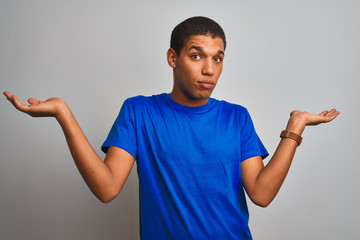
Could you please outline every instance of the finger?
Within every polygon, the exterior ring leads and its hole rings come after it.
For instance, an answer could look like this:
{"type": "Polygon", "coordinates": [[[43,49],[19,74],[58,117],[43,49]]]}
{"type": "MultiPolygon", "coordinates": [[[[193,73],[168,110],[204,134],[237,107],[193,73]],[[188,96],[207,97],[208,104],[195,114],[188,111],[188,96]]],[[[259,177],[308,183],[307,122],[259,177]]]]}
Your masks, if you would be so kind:
{"type": "Polygon", "coordinates": [[[18,98],[15,94],[13,95],[12,96],[12,102],[17,109],[19,109],[19,107],[20,107],[22,103],[21,103],[18,98]]]}
{"type": "Polygon", "coordinates": [[[337,111],[336,109],[330,109],[332,110],[328,111],[327,116],[331,116],[335,114],[337,111]]]}
{"type": "Polygon", "coordinates": [[[331,121],[337,117],[340,113],[340,112],[335,109],[330,110],[329,113],[324,117],[327,117],[328,121],[331,121]]]}
{"type": "Polygon", "coordinates": [[[330,111],[326,110],[320,113],[319,115],[327,117],[331,116],[336,113],[339,112],[335,109],[331,109],[330,111]]]}
{"type": "Polygon", "coordinates": [[[12,102],[16,109],[17,109],[21,111],[26,112],[28,109],[29,111],[29,106],[22,103],[20,101],[16,95],[12,95],[12,102]]]}
{"type": "Polygon", "coordinates": [[[331,116],[333,120],[335,118],[341,113],[335,109],[334,109],[331,111],[331,116]]]}
{"type": "Polygon", "coordinates": [[[40,100],[33,98],[29,98],[28,101],[29,104],[39,104],[40,102],[40,100]]]}
{"type": "Polygon", "coordinates": [[[329,113],[332,114],[339,112],[335,109],[331,109],[329,113]]]}
{"type": "Polygon", "coordinates": [[[326,111],[321,112],[319,115],[324,116],[330,111],[324,110],[326,111]]]}
{"type": "Polygon", "coordinates": [[[12,94],[10,92],[6,91],[3,92],[3,93],[10,102],[12,99],[12,94]]]}

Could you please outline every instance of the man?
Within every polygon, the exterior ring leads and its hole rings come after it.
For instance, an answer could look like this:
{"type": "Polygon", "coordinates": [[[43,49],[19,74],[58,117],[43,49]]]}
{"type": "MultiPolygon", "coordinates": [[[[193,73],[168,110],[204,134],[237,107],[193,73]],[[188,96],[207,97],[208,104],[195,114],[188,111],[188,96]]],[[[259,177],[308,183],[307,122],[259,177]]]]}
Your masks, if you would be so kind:
{"type": "Polygon", "coordinates": [[[103,202],[109,202],[120,192],[136,160],[139,179],[140,213],[140,231],[141,239],[252,239],[248,224],[248,212],[243,188],[254,203],[263,207],[267,206],[276,195],[285,178],[297,147],[301,141],[301,135],[305,127],[331,121],[340,113],[334,109],[317,114],[298,111],[292,112],[278,147],[268,164],[264,166],[262,159],[266,157],[268,153],[255,132],[250,116],[244,107],[210,98],[222,71],[226,43],[225,34],[219,25],[211,19],[200,17],[195,17],[186,20],[178,25],[172,32],[170,48],[167,53],[168,65],[173,68],[173,88],[170,94],[162,94],[149,97],[139,96],[127,99],[124,103],[119,115],[102,147],[103,151],[107,153],[104,162],[96,153],[86,138],[68,106],[61,98],[51,98],[45,101],[29,98],[29,105],[22,104],[14,94],[4,92],[7,98],[17,109],[35,117],[40,116],[51,116],[57,119],[63,130],[76,165],[92,192],[103,202]]]}

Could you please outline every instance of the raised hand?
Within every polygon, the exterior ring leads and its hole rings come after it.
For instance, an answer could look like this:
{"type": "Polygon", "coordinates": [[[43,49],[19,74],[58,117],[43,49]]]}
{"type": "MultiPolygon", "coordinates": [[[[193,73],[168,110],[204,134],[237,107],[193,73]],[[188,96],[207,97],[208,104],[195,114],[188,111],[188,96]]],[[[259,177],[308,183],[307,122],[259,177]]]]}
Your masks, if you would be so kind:
{"type": "Polygon", "coordinates": [[[306,112],[304,112],[297,110],[291,112],[289,121],[287,126],[286,129],[301,135],[306,126],[316,125],[329,122],[335,119],[340,113],[340,112],[335,109],[333,109],[329,111],[328,110],[324,111],[319,114],[315,114],[306,112]]]}
{"type": "Polygon", "coordinates": [[[121,190],[130,173],[135,160],[128,152],[120,148],[114,147],[110,147],[105,160],[101,159],[93,148],[78,124],[69,106],[61,98],[50,98],[44,101],[32,98],[27,99],[29,104],[24,104],[20,102],[17,96],[5,91],[4,94],[13,105],[17,109],[34,117],[55,117],[61,126],[68,144],[71,154],[78,169],[91,190],[102,202],[107,202],[113,199],[121,190]]]}
{"type": "Polygon", "coordinates": [[[28,101],[29,105],[23,103],[19,101],[18,97],[7,91],[5,91],[4,94],[7,98],[14,106],[14,107],[20,111],[28,114],[33,117],[57,117],[61,109],[66,105],[65,101],[60,98],[50,98],[44,101],[41,101],[37,99],[33,98],[29,98],[28,101]]]}
{"type": "Polygon", "coordinates": [[[290,118],[297,118],[302,119],[307,126],[312,125],[317,125],[321,123],[324,123],[329,122],[336,118],[339,114],[340,112],[335,109],[331,109],[333,110],[327,111],[327,110],[320,113],[321,114],[316,114],[305,112],[298,111],[298,110],[291,112],[290,116],[292,117],[290,118]]]}

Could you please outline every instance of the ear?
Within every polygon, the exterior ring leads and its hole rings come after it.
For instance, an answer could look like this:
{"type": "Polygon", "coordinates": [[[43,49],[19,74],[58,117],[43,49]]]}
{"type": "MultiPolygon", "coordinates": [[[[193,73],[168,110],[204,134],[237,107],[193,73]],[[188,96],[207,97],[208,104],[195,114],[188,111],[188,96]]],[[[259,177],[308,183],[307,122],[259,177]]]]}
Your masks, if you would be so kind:
{"type": "Polygon", "coordinates": [[[170,67],[175,68],[176,66],[177,55],[174,49],[170,48],[169,48],[167,52],[167,60],[170,67]]]}

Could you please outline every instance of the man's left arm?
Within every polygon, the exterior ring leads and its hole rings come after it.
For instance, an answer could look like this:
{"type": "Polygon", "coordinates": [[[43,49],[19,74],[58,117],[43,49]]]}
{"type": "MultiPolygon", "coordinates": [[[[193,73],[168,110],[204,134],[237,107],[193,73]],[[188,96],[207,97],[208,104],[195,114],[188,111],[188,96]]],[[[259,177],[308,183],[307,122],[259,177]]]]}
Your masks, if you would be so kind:
{"type": "MultiPolygon", "coordinates": [[[[264,207],[268,206],[275,197],[279,190],[286,176],[289,169],[298,144],[298,142],[292,138],[286,137],[287,138],[282,138],[273,156],[265,167],[260,156],[253,157],[243,161],[241,164],[241,176],[243,185],[248,195],[253,202],[258,205],[264,207]]],[[[329,111],[324,111],[319,114],[315,114],[298,111],[292,111],[287,125],[286,130],[300,136],[304,130],[306,126],[319,124],[329,122],[336,118],[339,113],[337,110],[333,109],[329,111]]]]}

